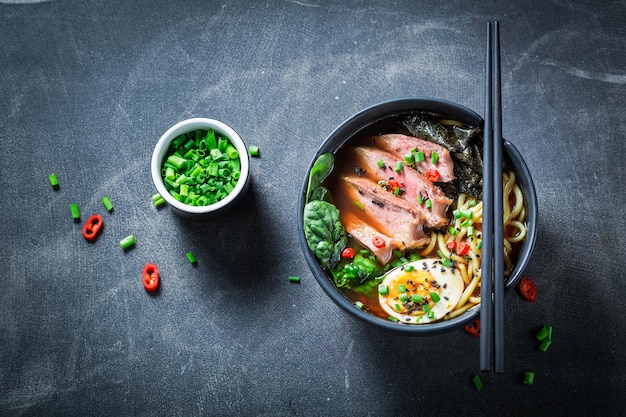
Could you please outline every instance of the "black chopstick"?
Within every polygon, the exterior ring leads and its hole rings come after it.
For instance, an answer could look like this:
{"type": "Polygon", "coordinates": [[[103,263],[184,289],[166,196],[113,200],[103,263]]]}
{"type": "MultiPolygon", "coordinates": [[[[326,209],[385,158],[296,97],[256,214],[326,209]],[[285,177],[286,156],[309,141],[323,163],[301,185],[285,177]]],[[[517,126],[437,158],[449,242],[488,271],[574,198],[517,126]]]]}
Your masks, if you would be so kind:
{"type": "Polygon", "coordinates": [[[494,339],[495,353],[494,362],[495,372],[501,373],[504,369],[504,255],[503,236],[504,232],[503,217],[503,162],[501,92],[500,51],[499,28],[499,22],[495,21],[493,30],[493,76],[494,80],[493,95],[493,189],[494,204],[493,210],[493,246],[494,258],[493,262],[494,276],[493,290],[494,294],[494,339]]]}
{"type": "Polygon", "coordinates": [[[487,22],[485,109],[483,156],[483,215],[482,236],[483,242],[481,268],[482,273],[481,284],[481,304],[480,367],[481,371],[490,371],[495,368],[495,372],[501,373],[504,369],[504,288],[503,218],[502,157],[503,148],[502,143],[501,75],[500,66],[499,22],[487,22]]]}
{"type": "Polygon", "coordinates": [[[486,76],[485,89],[485,107],[483,143],[483,190],[482,194],[483,206],[482,233],[481,286],[481,297],[480,318],[481,322],[480,341],[480,371],[492,371],[492,356],[493,339],[492,335],[493,317],[492,279],[493,227],[493,165],[492,90],[492,26],[491,22],[487,22],[486,62],[485,69],[486,76]]]}

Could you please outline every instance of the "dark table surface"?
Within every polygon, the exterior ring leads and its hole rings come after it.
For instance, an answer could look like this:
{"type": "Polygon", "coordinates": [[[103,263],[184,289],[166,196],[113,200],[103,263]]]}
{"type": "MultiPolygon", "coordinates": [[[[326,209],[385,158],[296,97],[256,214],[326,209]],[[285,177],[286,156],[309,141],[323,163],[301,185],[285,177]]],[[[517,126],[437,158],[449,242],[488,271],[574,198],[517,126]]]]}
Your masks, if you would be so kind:
{"type": "Polygon", "coordinates": [[[293,415],[622,415],[626,407],[624,238],[626,55],[626,4],[622,2],[568,1],[479,2],[455,1],[249,1],[0,0],[0,186],[2,215],[0,225],[0,415],[128,415],[151,416],[236,415],[280,416],[293,415]],[[327,297],[309,270],[297,237],[296,205],[307,166],[326,135],[352,114],[375,103],[400,97],[427,96],[451,100],[483,114],[485,24],[496,18],[501,24],[504,135],[521,151],[534,178],[539,204],[538,241],[526,273],[537,281],[538,301],[528,304],[513,291],[507,292],[505,373],[480,373],[478,340],[460,330],[426,338],[412,338],[383,332],[349,316],[327,297]],[[262,156],[251,160],[252,187],[245,203],[233,216],[205,224],[180,219],[169,208],[154,209],[149,164],[154,143],[169,126],[189,117],[212,117],[228,123],[250,144],[260,146],[262,156]],[[78,203],[84,218],[97,211],[104,215],[105,227],[97,243],[87,244],[70,215],[69,203],[78,203]],[[141,267],[150,260],[159,264],[163,283],[156,297],[145,293],[140,282],[141,267]],[[544,323],[554,326],[553,343],[547,352],[538,351],[532,334],[544,323]],[[133,233],[138,243],[130,251],[121,251],[118,240],[133,233]],[[107,194],[116,208],[106,214],[100,199],[107,194]],[[524,371],[536,372],[534,385],[522,384],[524,371]],[[470,380],[479,373],[485,387],[478,393],[470,380]],[[46,177],[57,174],[61,188],[53,191],[46,177]],[[199,262],[193,267],[184,256],[190,250],[199,262]],[[288,282],[291,275],[301,277],[300,285],[288,282]]]}

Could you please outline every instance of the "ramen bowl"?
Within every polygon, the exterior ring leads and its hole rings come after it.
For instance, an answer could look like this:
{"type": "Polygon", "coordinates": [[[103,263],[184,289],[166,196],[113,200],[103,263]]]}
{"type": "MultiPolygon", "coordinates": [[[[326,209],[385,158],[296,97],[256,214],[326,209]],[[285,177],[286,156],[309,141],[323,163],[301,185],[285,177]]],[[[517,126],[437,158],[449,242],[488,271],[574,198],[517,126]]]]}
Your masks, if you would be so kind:
{"type": "Polygon", "coordinates": [[[215,219],[228,213],[241,201],[249,187],[249,159],[245,143],[233,128],[218,120],[207,118],[193,118],[179,122],[168,129],[160,138],[154,148],[151,161],[151,175],[157,191],[169,206],[181,217],[201,221],[215,219]],[[178,150],[174,164],[167,173],[168,161],[174,150],[178,150]]]}
{"type": "MultiPolygon", "coordinates": [[[[441,119],[451,120],[482,129],[483,120],[479,115],[464,106],[444,100],[429,98],[402,98],[377,104],[363,110],[349,118],[333,131],[323,142],[312,159],[303,182],[298,204],[298,230],[300,242],[307,262],[316,280],[331,300],[351,315],[371,325],[391,331],[409,335],[424,336],[439,334],[458,328],[477,318],[480,311],[480,303],[474,303],[472,307],[439,320],[426,320],[420,324],[407,324],[379,313],[373,314],[372,310],[345,291],[337,286],[328,266],[322,264],[307,242],[304,211],[309,197],[309,175],[319,157],[329,153],[337,157],[358,138],[382,134],[401,133],[402,125],[399,120],[414,113],[435,114],[441,119]]],[[[517,256],[506,279],[506,289],[515,286],[529,262],[535,244],[537,228],[537,200],[531,175],[521,155],[512,143],[505,140],[503,144],[504,155],[508,164],[508,168],[515,173],[516,182],[523,195],[525,215],[526,236],[517,249],[517,256]]],[[[396,273],[399,267],[385,273],[385,276],[396,273]]],[[[334,202],[331,189],[330,201],[334,202]]],[[[346,235],[350,238],[350,232],[346,229],[346,235]]],[[[379,291],[372,285],[372,291],[379,291]]]]}

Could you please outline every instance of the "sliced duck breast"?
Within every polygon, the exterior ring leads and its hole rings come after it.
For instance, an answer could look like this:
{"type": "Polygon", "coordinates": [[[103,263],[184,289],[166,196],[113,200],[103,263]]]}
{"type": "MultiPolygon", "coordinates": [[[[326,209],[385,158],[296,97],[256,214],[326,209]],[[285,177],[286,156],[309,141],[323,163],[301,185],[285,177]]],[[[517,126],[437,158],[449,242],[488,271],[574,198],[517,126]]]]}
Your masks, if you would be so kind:
{"type": "Polygon", "coordinates": [[[409,203],[405,200],[397,197],[381,188],[377,183],[367,178],[356,176],[348,176],[343,179],[347,185],[346,194],[353,202],[357,200],[363,208],[363,220],[377,230],[396,241],[404,249],[412,249],[421,247],[429,242],[430,238],[424,232],[424,220],[422,215],[409,203]]]}
{"type": "Polygon", "coordinates": [[[439,182],[450,182],[455,179],[454,170],[454,165],[449,150],[442,146],[413,136],[409,136],[401,134],[387,134],[385,135],[375,136],[371,138],[376,147],[392,153],[402,161],[407,154],[411,154],[415,150],[423,152],[425,158],[420,162],[415,162],[415,169],[419,172],[423,174],[430,170],[436,169],[440,173],[440,178],[439,182]],[[437,155],[437,163],[433,162],[431,156],[434,151],[437,155]]]}
{"type": "Polygon", "coordinates": [[[405,164],[402,164],[402,170],[395,171],[396,164],[402,161],[397,156],[389,152],[373,147],[356,147],[346,151],[353,153],[355,163],[359,165],[361,170],[365,172],[368,177],[378,182],[380,191],[395,197],[394,193],[400,198],[405,200],[419,212],[425,221],[425,225],[430,228],[437,228],[444,227],[448,222],[446,215],[447,207],[453,202],[440,189],[423,175],[405,164]],[[395,188],[400,188],[396,192],[395,188]],[[430,200],[429,204],[425,200],[430,200]]]}

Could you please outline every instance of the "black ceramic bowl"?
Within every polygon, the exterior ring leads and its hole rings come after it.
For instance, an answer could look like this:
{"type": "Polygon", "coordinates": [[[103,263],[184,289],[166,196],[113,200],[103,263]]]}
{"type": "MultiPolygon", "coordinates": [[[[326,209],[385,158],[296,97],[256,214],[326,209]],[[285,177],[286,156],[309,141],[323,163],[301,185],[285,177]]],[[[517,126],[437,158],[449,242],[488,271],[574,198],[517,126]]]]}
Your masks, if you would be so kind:
{"type": "MultiPolygon", "coordinates": [[[[357,307],[338,290],[329,274],[321,268],[319,262],[309,248],[304,234],[303,215],[308,184],[308,175],[316,159],[322,154],[328,152],[335,152],[354,136],[365,129],[382,124],[398,115],[415,112],[427,112],[436,113],[471,125],[483,127],[483,119],[476,113],[460,105],[444,100],[429,98],[404,98],[376,104],[356,114],[345,121],[326,138],[312,159],[303,182],[298,207],[298,230],[300,242],[307,262],[318,283],[332,300],[348,312],[360,319],[375,326],[404,334],[427,336],[442,333],[465,325],[479,314],[480,306],[476,305],[457,317],[448,320],[418,325],[399,324],[373,315],[357,307]]],[[[505,141],[503,145],[505,154],[513,166],[519,184],[524,195],[526,210],[528,231],[513,270],[506,282],[506,288],[511,288],[518,282],[530,259],[536,239],[537,219],[537,203],[535,190],[531,175],[521,155],[511,142],[505,141]]]]}

